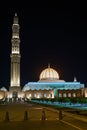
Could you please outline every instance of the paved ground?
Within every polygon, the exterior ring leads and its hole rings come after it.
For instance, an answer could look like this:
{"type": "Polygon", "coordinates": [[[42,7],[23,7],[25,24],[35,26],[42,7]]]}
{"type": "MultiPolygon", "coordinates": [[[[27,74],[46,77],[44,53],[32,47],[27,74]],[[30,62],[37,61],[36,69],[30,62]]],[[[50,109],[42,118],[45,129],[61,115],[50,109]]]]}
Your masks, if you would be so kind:
{"type": "Polygon", "coordinates": [[[44,122],[38,121],[30,121],[26,122],[18,122],[4,123],[0,123],[0,130],[77,130],[77,128],[71,127],[71,126],[66,124],[59,121],[48,121],[44,122]]]}
{"type": "MultiPolygon", "coordinates": [[[[0,105],[0,130],[11,130],[9,129],[16,130],[29,130],[27,129],[32,130],[87,130],[87,122],[82,121],[73,117],[74,116],[69,116],[68,114],[66,115],[64,115],[63,120],[59,121],[58,117],[58,112],[56,111],[51,111],[50,109],[46,109],[45,107],[46,120],[45,121],[41,121],[42,115],[42,107],[37,105],[31,104],[11,104],[7,105],[0,105]],[[7,110],[9,113],[9,117],[10,121],[9,122],[5,122],[5,116],[7,110]],[[24,113],[27,109],[28,115],[28,120],[26,121],[24,121],[24,113]]],[[[75,116],[77,115],[73,115],[75,116]]]]}
{"type": "MultiPolygon", "coordinates": [[[[9,113],[10,122],[11,121],[23,121],[24,119],[24,114],[26,110],[28,112],[28,116],[29,120],[41,120],[42,116],[42,107],[36,105],[30,104],[11,104],[9,105],[5,105],[0,107],[0,121],[4,121],[5,119],[5,115],[7,110],[9,113]]],[[[46,119],[49,120],[57,120],[55,119],[59,117],[58,116],[57,112],[52,112],[48,110],[45,109],[46,119]]]]}

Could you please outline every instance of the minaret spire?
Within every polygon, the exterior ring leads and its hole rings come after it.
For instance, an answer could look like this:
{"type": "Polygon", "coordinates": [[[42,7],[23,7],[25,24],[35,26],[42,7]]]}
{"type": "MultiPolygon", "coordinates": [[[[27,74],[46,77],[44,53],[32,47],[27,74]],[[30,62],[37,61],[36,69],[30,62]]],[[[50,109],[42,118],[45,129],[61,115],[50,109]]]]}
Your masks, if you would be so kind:
{"type": "Polygon", "coordinates": [[[20,27],[19,26],[17,13],[15,13],[15,15],[13,19],[12,32],[12,38],[11,43],[12,41],[11,57],[11,75],[10,86],[10,90],[14,91],[13,90],[17,91],[15,90],[20,90],[20,42],[19,31],[20,27]]]}
{"type": "Polygon", "coordinates": [[[15,13],[13,21],[13,24],[16,24],[14,25],[18,24],[18,18],[17,13],[15,13]]]}
{"type": "Polygon", "coordinates": [[[17,16],[17,13],[15,13],[15,16],[17,16]]]}
{"type": "Polygon", "coordinates": [[[15,13],[14,19],[13,20],[12,30],[13,32],[12,32],[12,54],[17,53],[17,54],[20,54],[20,38],[19,38],[19,29],[20,29],[19,24],[18,24],[18,16],[15,13]],[[14,42],[14,41],[16,41],[14,42]],[[16,42],[17,41],[17,42],[16,42]],[[16,44],[15,44],[16,43],[16,44]]]}

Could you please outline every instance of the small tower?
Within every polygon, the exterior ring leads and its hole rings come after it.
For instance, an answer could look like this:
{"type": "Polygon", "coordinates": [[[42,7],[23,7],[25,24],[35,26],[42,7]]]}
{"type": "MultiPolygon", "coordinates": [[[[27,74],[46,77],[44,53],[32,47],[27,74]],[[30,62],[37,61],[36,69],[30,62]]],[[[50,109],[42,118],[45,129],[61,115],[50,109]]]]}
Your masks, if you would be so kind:
{"type": "Polygon", "coordinates": [[[77,82],[77,80],[75,76],[74,78],[74,82],[77,82]]]}
{"type": "Polygon", "coordinates": [[[11,55],[10,54],[11,60],[11,70],[10,85],[10,92],[12,93],[12,97],[17,97],[18,93],[21,89],[20,84],[20,56],[21,58],[20,51],[20,45],[19,30],[20,28],[18,22],[18,17],[16,13],[15,12],[14,20],[13,18],[12,32],[12,36],[11,43],[12,41],[11,55]]]}

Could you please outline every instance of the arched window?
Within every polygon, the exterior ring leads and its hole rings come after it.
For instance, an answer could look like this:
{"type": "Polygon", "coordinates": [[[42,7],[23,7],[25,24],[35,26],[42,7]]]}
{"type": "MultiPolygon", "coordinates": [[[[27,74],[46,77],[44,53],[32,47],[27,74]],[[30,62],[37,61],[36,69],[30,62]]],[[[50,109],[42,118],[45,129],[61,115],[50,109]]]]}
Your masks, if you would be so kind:
{"type": "Polygon", "coordinates": [[[49,94],[49,98],[53,97],[52,96],[52,94],[49,94]]]}
{"type": "Polygon", "coordinates": [[[73,93],[73,97],[76,97],[76,93],[73,93]]]}
{"type": "Polygon", "coordinates": [[[59,93],[59,97],[62,97],[62,95],[63,94],[59,93]]]}
{"type": "Polygon", "coordinates": [[[32,94],[30,92],[29,97],[32,97],[32,94]]]}
{"type": "Polygon", "coordinates": [[[44,94],[44,98],[45,97],[48,95],[44,94]]]}
{"type": "Polygon", "coordinates": [[[66,97],[66,93],[63,93],[63,97],[66,97]]]}
{"type": "Polygon", "coordinates": [[[68,93],[68,97],[71,97],[71,93],[68,93]]]}
{"type": "Polygon", "coordinates": [[[36,98],[36,92],[34,95],[34,98],[36,98]]]}
{"type": "Polygon", "coordinates": [[[42,98],[42,94],[40,92],[38,95],[38,98],[42,98]]]}

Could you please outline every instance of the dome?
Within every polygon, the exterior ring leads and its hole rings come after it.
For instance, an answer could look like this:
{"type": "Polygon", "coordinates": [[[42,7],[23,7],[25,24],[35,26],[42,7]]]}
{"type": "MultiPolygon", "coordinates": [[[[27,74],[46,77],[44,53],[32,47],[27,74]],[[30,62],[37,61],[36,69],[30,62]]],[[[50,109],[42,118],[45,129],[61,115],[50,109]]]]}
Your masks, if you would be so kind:
{"type": "Polygon", "coordinates": [[[48,68],[47,68],[41,72],[40,76],[40,80],[59,80],[59,75],[52,67],[51,69],[48,65],[48,68]]]}
{"type": "Polygon", "coordinates": [[[3,86],[0,90],[2,91],[6,91],[8,90],[4,87],[3,86]]]}

